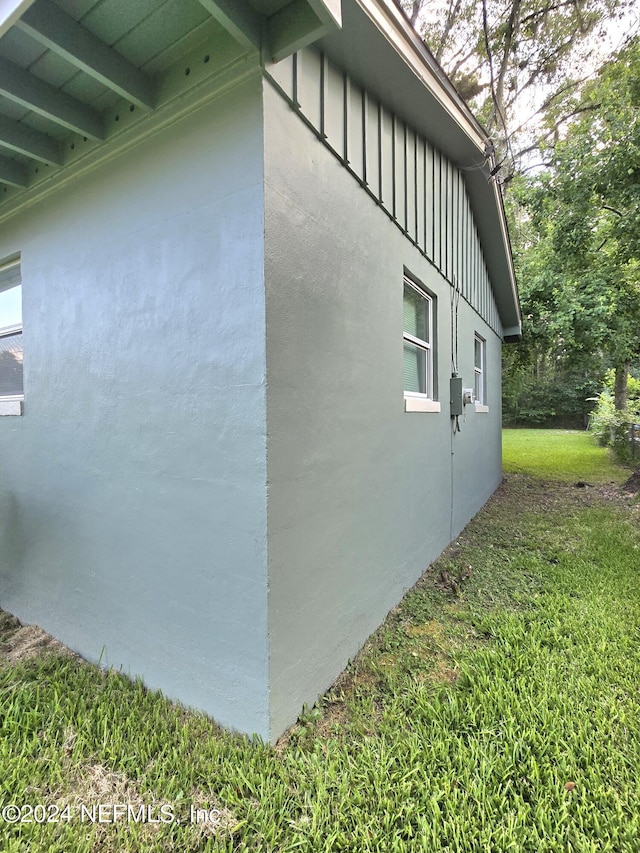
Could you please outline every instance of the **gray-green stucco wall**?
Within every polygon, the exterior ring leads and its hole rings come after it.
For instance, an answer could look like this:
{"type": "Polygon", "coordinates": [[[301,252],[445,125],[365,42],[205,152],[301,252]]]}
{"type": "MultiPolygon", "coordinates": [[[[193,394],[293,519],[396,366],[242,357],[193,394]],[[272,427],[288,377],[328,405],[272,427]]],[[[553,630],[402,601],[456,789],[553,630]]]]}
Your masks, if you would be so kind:
{"type": "Polygon", "coordinates": [[[298,715],[303,703],[313,703],[417,578],[491,495],[501,479],[500,400],[500,339],[465,300],[460,301],[458,324],[458,367],[467,388],[474,385],[474,331],[487,339],[488,412],[477,413],[472,405],[460,420],[461,431],[454,435],[449,414],[449,378],[451,374],[451,287],[277,93],[265,83],[265,281],[266,285],[270,680],[271,736],[276,736],[298,715]],[[441,413],[404,412],[402,360],[402,281],[405,268],[437,297],[437,376],[441,413]]]}
{"type": "Polygon", "coordinates": [[[257,77],[29,208],[0,228],[0,258],[22,253],[25,393],[24,417],[0,417],[0,524],[3,545],[0,563],[0,605],[26,621],[35,622],[90,659],[143,676],[146,683],[243,731],[268,735],[265,350],[264,345],[262,83],[257,77]]]}

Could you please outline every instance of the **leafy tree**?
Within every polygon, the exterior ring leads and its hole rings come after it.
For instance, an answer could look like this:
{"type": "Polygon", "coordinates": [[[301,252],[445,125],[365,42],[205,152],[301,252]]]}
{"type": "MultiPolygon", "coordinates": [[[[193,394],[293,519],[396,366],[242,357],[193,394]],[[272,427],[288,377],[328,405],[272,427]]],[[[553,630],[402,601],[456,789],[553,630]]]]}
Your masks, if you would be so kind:
{"type": "MultiPolygon", "coordinates": [[[[554,249],[555,226],[559,204],[549,187],[552,178],[547,174],[534,179],[516,178],[512,186],[509,209],[511,214],[516,273],[519,284],[523,318],[523,336],[520,344],[504,349],[504,413],[506,423],[555,423],[566,426],[584,426],[592,402],[599,390],[608,363],[600,340],[594,340],[595,326],[601,307],[599,297],[594,311],[588,297],[591,288],[576,292],[554,249]]],[[[597,338],[606,337],[606,318],[602,317],[603,325],[597,331],[597,338]]]]}
{"type": "Polygon", "coordinates": [[[568,126],[564,137],[556,144],[553,154],[553,176],[550,187],[557,202],[556,216],[553,225],[554,262],[571,283],[583,312],[575,325],[578,339],[603,348],[616,370],[615,399],[617,409],[624,409],[629,366],[640,354],[640,123],[638,112],[640,101],[640,39],[636,39],[605,67],[596,80],[586,86],[576,104],[576,117],[568,126]]]}
{"type": "MultiPolygon", "coordinates": [[[[492,0],[402,0],[402,4],[435,56],[479,117],[495,142],[499,157],[504,161],[503,179],[508,180],[527,163],[524,159],[539,147],[540,120],[553,115],[559,120],[568,96],[579,88],[583,80],[576,70],[585,68],[596,44],[604,37],[606,24],[634,9],[634,0],[492,0]],[[528,118],[521,118],[526,110],[528,118]]],[[[548,137],[550,130],[547,125],[542,136],[548,137]]]]}
{"type": "Polygon", "coordinates": [[[640,101],[640,46],[632,27],[625,48],[596,72],[584,72],[585,55],[594,50],[609,23],[634,11],[634,0],[450,0],[403,0],[403,5],[425,37],[426,42],[493,137],[503,166],[500,177],[510,187],[506,199],[523,311],[523,343],[505,352],[505,413],[513,419],[543,422],[551,418],[582,418],[601,389],[606,369],[615,368],[614,398],[616,410],[624,410],[629,366],[640,357],[640,133],[637,114],[640,101]],[[527,121],[521,118],[527,106],[531,114],[527,121]]]}
{"type": "MultiPolygon", "coordinates": [[[[640,41],[636,38],[574,100],[572,118],[560,127],[556,144],[546,152],[550,168],[532,177],[515,179],[510,197],[517,268],[524,314],[524,342],[517,356],[532,376],[543,365],[552,363],[558,381],[566,381],[568,375],[582,375],[588,380],[585,389],[600,381],[607,366],[615,368],[614,399],[616,411],[624,411],[629,367],[640,355],[640,125],[637,106],[640,102],[640,41]]],[[[520,380],[512,364],[512,375],[507,378],[507,390],[520,380]]]]}

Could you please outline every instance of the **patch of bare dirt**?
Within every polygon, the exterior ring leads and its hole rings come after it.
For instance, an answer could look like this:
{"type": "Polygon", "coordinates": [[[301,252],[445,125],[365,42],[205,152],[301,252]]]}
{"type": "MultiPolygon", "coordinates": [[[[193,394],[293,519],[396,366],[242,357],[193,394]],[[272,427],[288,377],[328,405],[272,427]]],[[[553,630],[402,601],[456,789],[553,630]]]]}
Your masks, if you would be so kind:
{"type": "Polygon", "coordinates": [[[622,489],[634,495],[640,493],[640,469],[634,472],[623,485],[622,489]]]}
{"type": "Polygon", "coordinates": [[[188,827],[190,847],[204,844],[208,838],[230,837],[238,821],[231,811],[218,803],[212,793],[193,788],[184,804],[165,802],[150,792],[142,793],[136,783],[124,773],[115,771],[98,762],[77,761],[73,755],[78,733],[69,726],[65,731],[63,748],[66,754],[63,787],[45,790],[31,789],[30,795],[40,800],[54,803],[63,811],[67,806],[76,820],[84,820],[92,834],[92,849],[107,853],[117,853],[122,848],[120,832],[124,831],[128,833],[135,823],[138,840],[150,849],[172,853],[175,848],[174,838],[161,839],[157,837],[175,820],[188,827]],[[210,819],[192,819],[191,805],[202,814],[206,811],[210,819]]]}
{"type": "Polygon", "coordinates": [[[36,625],[23,625],[14,617],[3,612],[0,621],[0,630],[3,636],[0,645],[0,660],[12,664],[18,663],[29,659],[41,654],[50,652],[61,655],[76,656],[68,648],[36,625]]]}
{"type": "MultiPolygon", "coordinates": [[[[162,801],[150,793],[142,794],[134,782],[125,774],[111,770],[100,763],[90,763],[74,768],[67,789],[54,793],[57,803],[61,809],[68,805],[73,815],[88,814],[87,822],[92,828],[92,849],[117,853],[121,848],[118,831],[136,824],[138,839],[147,844],[172,822],[171,818],[189,826],[189,845],[202,843],[208,838],[229,836],[238,822],[230,810],[218,804],[216,800],[202,791],[194,789],[190,794],[189,800],[195,810],[206,811],[213,819],[196,821],[191,819],[191,807],[162,801]],[[127,807],[126,815],[122,810],[113,812],[114,805],[127,807]],[[103,812],[98,811],[102,805],[103,812]]],[[[165,845],[152,848],[173,851],[173,840],[168,838],[165,845]]]]}
{"type": "MultiPolygon", "coordinates": [[[[453,568],[454,564],[452,561],[448,568],[442,568],[435,585],[447,592],[451,593],[456,597],[460,596],[463,585],[472,576],[473,570],[471,565],[467,564],[453,568]]],[[[459,549],[455,548],[450,552],[445,550],[448,560],[454,560],[457,558],[459,549]]]]}
{"type": "Polygon", "coordinates": [[[12,615],[4,611],[0,610],[0,641],[4,639],[6,635],[14,631],[21,626],[20,621],[12,615]]]}
{"type": "MultiPolygon", "coordinates": [[[[613,481],[608,483],[592,484],[586,481],[579,481],[572,483],[566,483],[536,480],[524,474],[510,473],[503,477],[502,483],[485,506],[490,510],[493,505],[518,505],[525,511],[550,511],[567,505],[567,499],[579,506],[595,506],[603,500],[629,508],[635,508],[630,502],[640,489],[639,481],[634,492],[632,486],[622,485],[613,481]]],[[[637,477],[640,481],[640,472],[636,472],[626,483],[630,483],[637,477]]]]}
{"type": "Polygon", "coordinates": [[[458,680],[460,676],[459,671],[450,665],[449,666],[445,660],[441,659],[437,661],[435,669],[428,674],[432,681],[440,683],[455,684],[458,680]]]}

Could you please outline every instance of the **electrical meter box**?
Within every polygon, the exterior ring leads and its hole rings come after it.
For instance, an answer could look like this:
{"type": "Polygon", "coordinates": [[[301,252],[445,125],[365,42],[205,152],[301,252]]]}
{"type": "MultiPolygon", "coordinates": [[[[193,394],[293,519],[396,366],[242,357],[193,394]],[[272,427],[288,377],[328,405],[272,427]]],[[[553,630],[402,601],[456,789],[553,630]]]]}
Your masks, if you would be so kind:
{"type": "Polygon", "coordinates": [[[450,382],[450,413],[452,417],[462,415],[463,413],[463,381],[461,377],[451,377],[450,382]]]}

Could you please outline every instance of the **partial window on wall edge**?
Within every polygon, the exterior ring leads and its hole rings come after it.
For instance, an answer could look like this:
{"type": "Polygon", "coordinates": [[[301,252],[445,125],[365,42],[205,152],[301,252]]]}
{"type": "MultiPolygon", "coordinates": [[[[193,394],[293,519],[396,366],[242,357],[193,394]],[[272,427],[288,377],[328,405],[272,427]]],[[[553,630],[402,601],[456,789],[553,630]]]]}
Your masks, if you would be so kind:
{"type": "Polygon", "coordinates": [[[24,398],[23,372],[22,313],[22,286],[20,254],[0,260],[0,414],[21,414],[21,404],[24,398]]]}
{"type": "Polygon", "coordinates": [[[474,390],[475,400],[478,405],[486,405],[486,340],[476,333],[474,336],[474,363],[475,385],[474,390]]]}

